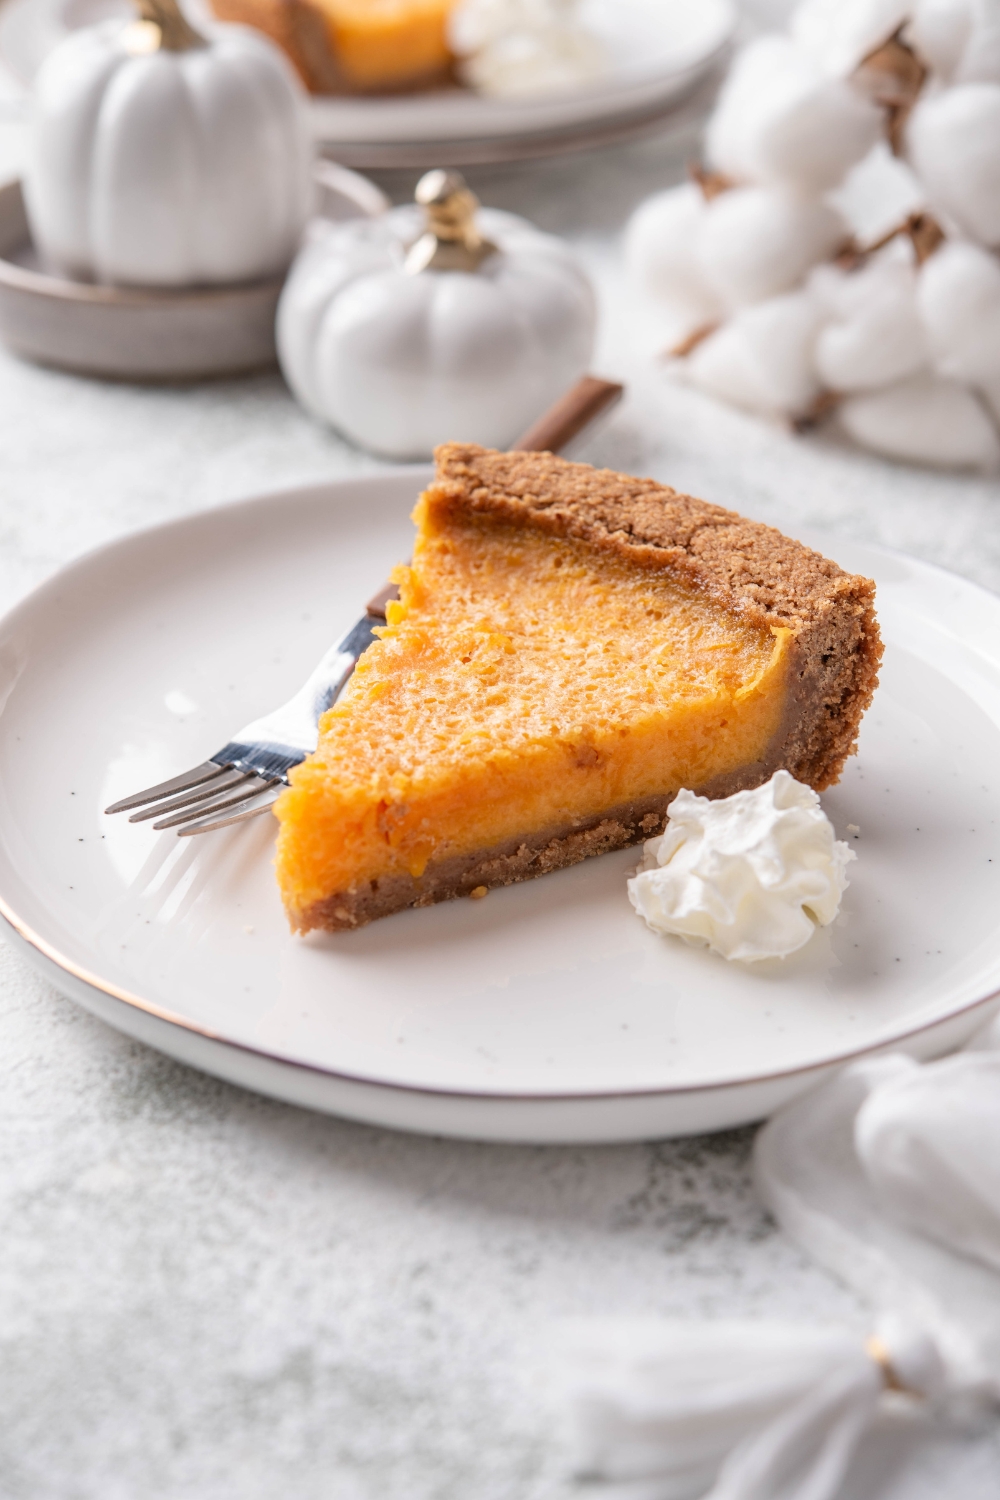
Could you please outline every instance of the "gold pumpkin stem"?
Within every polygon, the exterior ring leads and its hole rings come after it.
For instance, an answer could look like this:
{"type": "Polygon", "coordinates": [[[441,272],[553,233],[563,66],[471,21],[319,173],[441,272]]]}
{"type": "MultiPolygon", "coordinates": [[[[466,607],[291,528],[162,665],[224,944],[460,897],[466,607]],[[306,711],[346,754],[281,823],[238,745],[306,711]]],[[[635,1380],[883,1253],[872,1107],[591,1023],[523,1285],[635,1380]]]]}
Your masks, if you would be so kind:
{"type": "Polygon", "coordinates": [[[865,1352],[879,1368],[886,1389],[900,1393],[917,1394],[902,1382],[892,1362],[890,1353],[883,1340],[874,1334],[865,1339],[865,1352]]]}
{"type": "Polygon", "coordinates": [[[425,231],[411,247],[405,260],[405,270],[412,275],[427,270],[453,270],[474,272],[487,257],[495,253],[497,247],[481,236],[474,218],[480,203],[458,172],[436,169],[425,174],[416,186],[415,200],[425,211],[425,231]]]}
{"type": "Polygon", "coordinates": [[[187,21],[176,0],[136,0],[141,19],[132,27],[137,45],[134,50],[142,52],[161,50],[172,52],[182,52],[208,46],[207,40],[187,21]]]}

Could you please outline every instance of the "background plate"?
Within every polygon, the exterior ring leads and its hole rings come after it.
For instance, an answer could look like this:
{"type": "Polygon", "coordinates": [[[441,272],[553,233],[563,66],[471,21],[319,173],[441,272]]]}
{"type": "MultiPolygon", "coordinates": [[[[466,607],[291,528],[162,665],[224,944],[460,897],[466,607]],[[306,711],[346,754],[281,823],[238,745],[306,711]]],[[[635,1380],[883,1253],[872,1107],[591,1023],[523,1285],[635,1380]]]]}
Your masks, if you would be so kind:
{"type": "Polygon", "coordinates": [[[791,959],[743,967],[650,933],[631,911],[624,885],[637,853],[627,850],[487,897],[401,914],[354,933],[290,938],[272,879],[272,820],[187,842],[101,815],[110,800],[201,760],[238,724],[287,695],[412,541],[409,512],[428,471],[412,469],[244,502],[127,538],[69,567],[21,604],[0,626],[0,908],[54,982],[115,1025],[207,1070],[296,1102],[394,1126],[495,1139],[608,1140],[718,1128],[764,1115],[837,1059],[903,1040],[923,1055],[957,1044],[985,1017],[977,1007],[1000,991],[1000,601],[952,575],[875,549],[813,537],[843,565],[875,575],[887,652],[882,685],[863,726],[860,754],[824,803],[842,837],[859,824],[858,857],[839,920],[791,959]]]}
{"type": "MultiPolygon", "coordinates": [[[[688,94],[722,54],[733,33],[737,16],[728,0],[583,0],[580,13],[604,43],[612,64],[606,77],[578,90],[524,101],[491,100],[459,87],[392,96],[312,98],[311,104],[316,138],[351,165],[387,167],[506,159],[566,148],[573,138],[585,146],[608,134],[617,139],[627,119],[641,126],[661,117],[688,94]]],[[[0,9],[0,62],[20,85],[29,87],[42,60],[67,31],[111,16],[135,14],[128,0],[6,0],[0,9]]],[[[206,14],[207,4],[192,3],[191,15],[206,14]]]]}

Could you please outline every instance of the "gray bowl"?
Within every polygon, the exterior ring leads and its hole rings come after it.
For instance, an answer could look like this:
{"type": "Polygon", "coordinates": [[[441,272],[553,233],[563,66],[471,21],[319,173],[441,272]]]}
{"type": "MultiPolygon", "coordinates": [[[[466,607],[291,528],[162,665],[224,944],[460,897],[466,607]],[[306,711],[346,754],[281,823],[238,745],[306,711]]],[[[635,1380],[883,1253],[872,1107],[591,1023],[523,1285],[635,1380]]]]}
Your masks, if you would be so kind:
{"type": "MultiPolygon", "coordinates": [[[[15,353],[33,361],[92,376],[143,381],[183,381],[243,373],[275,364],[274,319],[283,277],[239,285],[170,291],[112,287],[68,280],[43,268],[31,239],[19,179],[0,185],[0,339],[15,353]]],[[[388,207],[388,200],[370,180],[323,160],[316,167],[318,213],[334,221],[374,215],[388,207]]]]}

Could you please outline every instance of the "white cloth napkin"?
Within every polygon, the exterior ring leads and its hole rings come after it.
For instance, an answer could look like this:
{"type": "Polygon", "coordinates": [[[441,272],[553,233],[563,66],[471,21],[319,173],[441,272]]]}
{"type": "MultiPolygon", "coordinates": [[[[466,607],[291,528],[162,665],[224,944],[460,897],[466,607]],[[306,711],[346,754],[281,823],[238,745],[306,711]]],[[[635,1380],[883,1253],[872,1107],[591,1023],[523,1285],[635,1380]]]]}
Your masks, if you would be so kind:
{"type": "MultiPolygon", "coordinates": [[[[583,1476],[614,1481],[655,1480],[654,1500],[829,1500],[839,1488],[861,1436],[874,1417],[886,1387],[886,1370],[857,1333],[766,1321],[649,1322],[587,1320],[564,1329],[562,1350],[562,1393],[571,1417],[576,1466],[583,1476]]],[[[914,1395],[935,1400],[945,1391],[944,1366],[932,1342],[921,1331],[898,1320],[883,1320],[877,1328],[878,1349],[898,1380],[914,1395]]]]}
{"type": "Polygon", "coordinates": [[[1000,1022],[995,1022],[964,1051],[924,1066],[898,1054],[850,1065],[825,1084],[786,1107],[762,1128],[755,1143],[754,1171],[757,1190],[787,1234],[873,1304],[915,1320],[931,1332],[944,1354],[951,1386],[1000,1399],[1000,1022]]]}
{"type": "Polygon", "coordinates": [[[853,1331],[769,1322],[667,1322],[605,1319],[583,1321],[564,1327],[557,1365],[580,1473],[633,1488],[620,1491],[659,1500],[832,1500],[843,1483],[858,1444],[887,1399],[963,1417],[1000,1406],[1000,1020],[959,1054],[924,1066],[898,1054],[854,1064],[777,1114],[757,1135],[754,1164],[757,1188],[786,1233],[860,1292],[879,1313],[869,1340],[853,1331]]]}

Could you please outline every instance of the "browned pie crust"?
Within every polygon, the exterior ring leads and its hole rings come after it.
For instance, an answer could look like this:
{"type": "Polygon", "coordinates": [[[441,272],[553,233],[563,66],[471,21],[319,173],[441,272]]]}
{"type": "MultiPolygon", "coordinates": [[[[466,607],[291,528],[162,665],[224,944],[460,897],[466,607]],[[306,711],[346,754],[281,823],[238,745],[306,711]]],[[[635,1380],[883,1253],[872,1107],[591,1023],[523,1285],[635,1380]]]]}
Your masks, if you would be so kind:
{"type": "MultiPolygon", "coordinates": [[[[763,759],[694,790],[714,798],[763,784],[779,767],[819,791],[835,783],[856,746],[859,723],[873,696],[883,648],[873,607],[875,586],[772,528],[657,483],[563,460],[548,453],[499,453],[472,445],[447,444],[436,451],[437,476],[430,493],[457,517],[476,516],[481,522],[536,527],[557,536],[573,537],[642,566],[666,570],[758,625],[788,627],[796,633],[788,663],[792,678],[783,722],[763,759]]],[[[607,811],[575,826],[528,832],[495,848],[431,862],[420,878],[400,874],[371,881],[354,890],[336,893],[300,915],[299,930],[352,928],[408,906],[421,906],[534,877],[652,836],[663,829],[673,792],[607,811]]]]}
{"type": "Polygon", "coordinates": [[[601,854],[630,845],[664,831],[667,807],[676,795],[672,792],[607,811],[572,827],[552,828],[512,839],[490,849],[431,862],[419,879],[403,872],[369,881],[356,889],[337,893],[307,909],[298,922],[299,930],[353,928],[408,907],[421,907],[457,897],[467,896],[484,887],[490,889],[523,881],[574,864],[592,855],[601,854]]]}
{"type": "Polygon", "coordinates": [[[575,537],[641,565],[666,569],[757,625],[790,627],[795,633],[794,705],[782,732],[779,763],[819,792],[839,780],[845,759],[855,750],[859,723],[873,696],[883,649],[873,605],[875,586],[871,579],[845,573],[834,563],[774,529],[655,482],[564,460],[547,453],[498,453],[471,445],[448,444],[436,450],[437,478],[431,489],[436,499],[446,501],[454,513],[537,527],[557,535],[575,537]]]}

